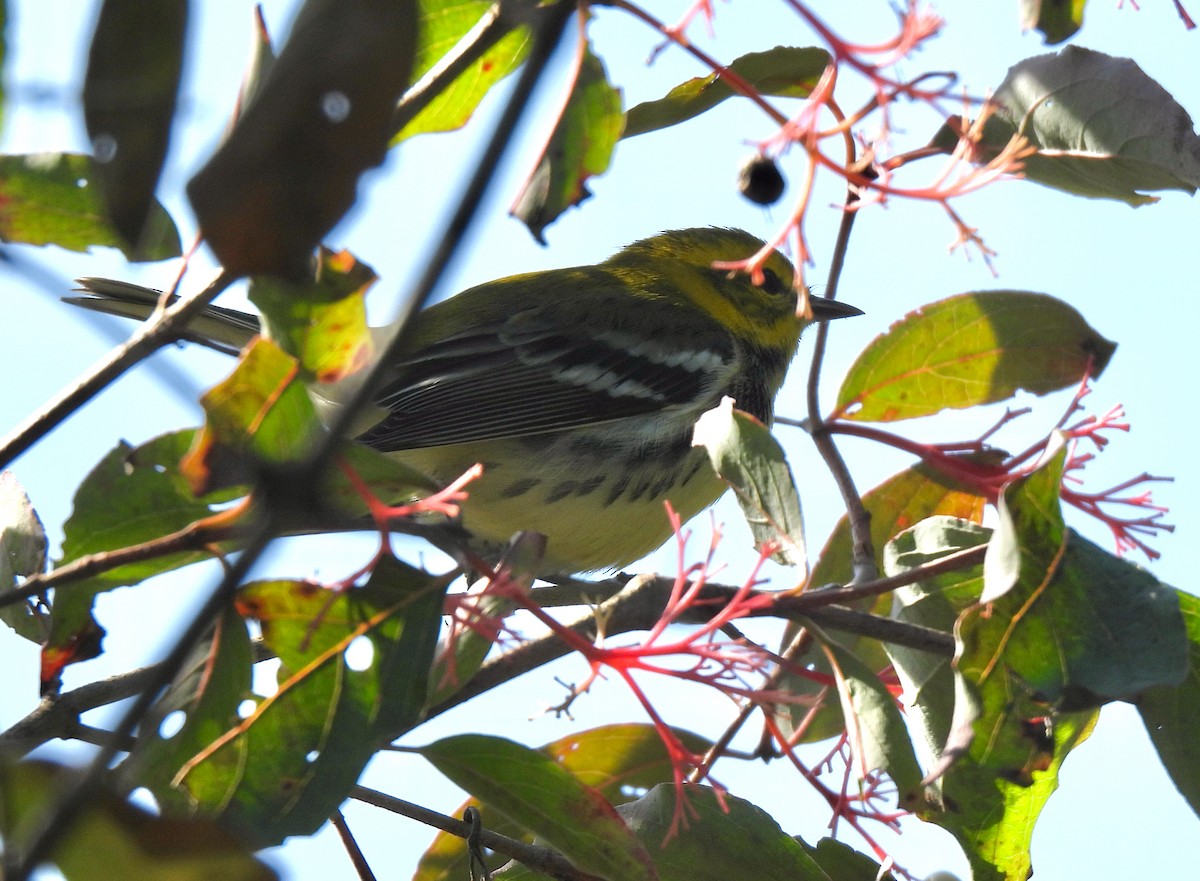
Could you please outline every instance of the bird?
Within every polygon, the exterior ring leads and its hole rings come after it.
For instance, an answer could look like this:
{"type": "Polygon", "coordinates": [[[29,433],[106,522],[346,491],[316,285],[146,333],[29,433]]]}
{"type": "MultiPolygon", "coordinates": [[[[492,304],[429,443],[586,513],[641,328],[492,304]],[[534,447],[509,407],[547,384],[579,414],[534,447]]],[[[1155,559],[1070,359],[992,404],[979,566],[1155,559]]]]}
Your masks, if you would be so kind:
{"type": "MultiPolygon", "coordinates": [[[[800,311],[793,266],[779,251],[770,251],[757,286],[749,275],[713,265],[746,259],[766,247],[755,235],[733,228],[704,227],[669,231],[633,242],[599,264],[526,273],[483,283],[416,313],[404,349],[389,363],[370,412],[359,421],[356,439],[446,485],[479,462],[484,468],[462,505],[462,526],[486,548],[499,549],[517,531],[534,531],[547,537],[543,570],[562,574],[621,570],[658,548],[674,533],[663,506],[668,500],[683,523],[714,503],[727,488],[714,472],[705,450],[691,445],[696,419],[725,399],[770,426],[776,399],[807,323],[863,314],[853,306],[820,297],[810,298],[811,319],[800,311]]],[[[156,290],[89,277],[69,303],[134,318],[148,316],[161,296],[156,290]]],[[[234,352],[260,331],[257,317],[236,310],[210,306],[185,335],[234,352]]],[[[320,413],[337,406],[340,391],[337,386],[309,388],[320,413]]]]}

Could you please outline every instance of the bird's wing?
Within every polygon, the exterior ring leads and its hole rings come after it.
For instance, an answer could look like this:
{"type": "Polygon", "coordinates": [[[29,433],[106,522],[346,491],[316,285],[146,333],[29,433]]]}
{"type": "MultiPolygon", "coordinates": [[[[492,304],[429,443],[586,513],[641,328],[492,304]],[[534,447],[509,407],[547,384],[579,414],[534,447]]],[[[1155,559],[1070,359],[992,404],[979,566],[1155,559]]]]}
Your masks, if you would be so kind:
{"type": "Polygon", "coordinates": [[[378,449],[388,451],[519,436],[610,421],[659,411],[695,407],[710,399],[737,368],[737,350],[729,334],[714,321],[701,320],[663,299],[634,300],[625,292],[607,296],[591,290],[586,310],[577,302],[554,300],[423,346],[395,367],[393,380],[386,384],[376,401],[389,415],[360,438],[378,449]]]}

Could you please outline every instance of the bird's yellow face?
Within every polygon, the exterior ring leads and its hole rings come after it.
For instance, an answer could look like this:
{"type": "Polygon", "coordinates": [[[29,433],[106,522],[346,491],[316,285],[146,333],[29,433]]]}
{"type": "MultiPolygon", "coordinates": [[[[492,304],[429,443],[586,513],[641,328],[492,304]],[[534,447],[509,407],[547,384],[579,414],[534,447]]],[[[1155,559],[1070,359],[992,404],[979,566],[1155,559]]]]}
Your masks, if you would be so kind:
{"type": "Polygon", "coordinates": [[[697,306],[735,334],[754,339],[766,347],[795,351],[801,331],[807,322],[797,316],[798,295],[794,288],[795,270],[789,260],[777,251],[771,251],[762,268],[762,284],[756,285],[749,273],[714,267],[714,264],[733,263],[748,259],[765,247],[765,242],[739,229],[702,229],[687,232],[686,247],[680,248],[680,233],[674,233],[664,246],[682,255],[675,258],[685,270],[676,281],[680,289],[697,306]]]}

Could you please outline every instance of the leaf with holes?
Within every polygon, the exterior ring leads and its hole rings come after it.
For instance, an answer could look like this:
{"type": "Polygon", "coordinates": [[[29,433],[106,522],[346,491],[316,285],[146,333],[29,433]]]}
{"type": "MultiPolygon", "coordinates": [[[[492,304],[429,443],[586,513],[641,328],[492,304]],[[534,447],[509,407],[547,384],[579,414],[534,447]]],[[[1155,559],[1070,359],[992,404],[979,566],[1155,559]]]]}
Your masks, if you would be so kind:
{"type": "MultiPolygon", "coordinates": [[[[215,815],[256,847],[273,846],[289,836],[311,834],[324,823],[349,792],[372,755],[384,743],[400,735],[419,720],[425,699],[425,685],[440,622],[446,579],[411,568],[390,557],[377,563],[367,585],[340,591],[307,581],[261,581],[244,586],[235,601],[241,616],[258,622],[266,648],[280,660],[277,692],[259,699],[253,712],[224,720],[227,726],[175,769],[170,785],[179,789],[201,813],[215,815]],[[358,658],[347,653],[353,647],[364,650],[358,658]]],[[[213,712],[228,713],[231,697],[225,697],[213,712]]]]}

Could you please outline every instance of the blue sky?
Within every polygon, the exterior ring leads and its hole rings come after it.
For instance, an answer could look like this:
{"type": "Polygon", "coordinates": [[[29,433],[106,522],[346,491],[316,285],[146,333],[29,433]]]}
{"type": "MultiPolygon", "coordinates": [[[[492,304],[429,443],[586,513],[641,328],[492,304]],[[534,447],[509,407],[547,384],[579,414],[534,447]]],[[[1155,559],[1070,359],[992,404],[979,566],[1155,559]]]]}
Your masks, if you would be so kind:
{"type": "MultiPolygon", "coordinates": [[[[840,292],[867,316],[837,325],[827,362],[823,399],[831,402],[838,378],[862,346],[908,310],[960,291],[999,288],[1038,290],[1069,301],[1120,348],[1089,401],[1096,413],[1123,402],[1133,424],[1086,473],[1096,489],[1146,470],[1174,475],[1177,482],[1155,488],[1178,531],[1153,542],[1164,555],[1152,568],[1160,579],[1194,592],[1189,546],[1200,520],[1192,502],[1198,467],[1186,451],[1196,393],[1186,379],[1200,311],[1194,274],[1197,205],[1185,194],[1171,193],[1148,208],[1076,199],[1024,182],[1007,180],[955,206],[997,252],[995,279],[980,260],[945,253],[955,232],[934,205],[896,202],[864,212],[857,226],[840,292]]],[[[766,237],[784,220],[783,207],[770,214],[741,200],[732,186],[739,160],[774,129],[760,113],[733,102],[685,126],[622,143],[609,174],[591,183],[595,196],[549,229],[543,249],[505,212],[558,99],[554,87],[542,91],[535,120],[510,158],[463,258],[448,271],[441,294],[518,271],[595,262],[632,240],[667,228],[712,224],[739,226],[766,237]]],[[[1096,734],[1065,763],[1062,790],[1050,800],[1033,841],[1039,878],[1187,877],[1195,868],[1183,843],[1198,833],[1197,820],[1166,779],[1132,709],[1107,707],[1096,734]]],[[[358,207],[328,239],[373,265],[382,277],[371,305],[379,322],[406,288],[446,214],[496,105],[491,101],[465,135],[432,136],[405,145],[365,182],[358,207]]],[[[15,468],[54,537],[69,511],[70,493],[100,456],[122,437],[135,442],[199,420],[199,407],[160,382],[154,374],[167,362],[191,376],[197,389],[218,379],[228,362],[203,352],[183,350],[162,355],[109,390],[67,426],[18,461],[15,468]]],[[[94,4],[51,4],[10,1],[8,102],[2,138],[5,153],[84,148],[83,131],[71,103],[81,78],[94,4]]],[[[3,396],[4,431],[101,356],[113,342],[96,324],[15,275],[5,275],[0,342],[11,371],[22,371],[3,396]]],[[[181,187],[219,137],[249,51],[251,3],[195,3],[194,47],[171,164],[160,191],[189,238],[194,229],[181,187]]],[[[415,732],[412,743],[479,727],[531,744],[548,742],[572,728],[643,717],[615,683],[574,705],[575,725],[536,713],[561,697],[551,678],[580,679],[583,665],[567,661],[415,732]]],[[[1141,12],[1096,0],[1077,44],[1134,58],[1194,115],[1200,114],[1200,78],[1195,62],[1200,32],[1185,32],[1168,0],[1143,0],[1141,12]]],[[[973,95],[998,85],[1011,63],[1050,50],[1016,27],[1016,4],[943,0],[947,30],[902,67],[905,74],[956,68],[973,95]]],[[[123,670],[160,654],[212,572],[198,571],[102,598],[98,613],[110,633],[105,657],[68,672],[67,687],[123,670]]],[[[613,10],[600,10],[590,31],[628,107],[704,70],[680,51],[667,51],[649,69],[644,64],[657,35],[613,10]]],[[[695,36],[725,61],[751,50],[814,42],[783,3],[717,2],[716,40],[695,36]]],[[[765,807],[789,830],[814,841],[824,833],[824,804],[776,769],[729,765],[718,768],[720,780],[765,807]]],[[[353,806],[347,813],[372,863],[383,874],[408,872],[431,836],[416,824],[353,806]]],[[[783,431],[804,498],[810,545],[818,548],[838,515],[835,490],[802,435],[783,431]]],[[[461,796],[413,756],[387,756],[373,764],[367,782],[449,812],[461,796]]],[[[178,268],[168,263],[133,271],[110,254],[71,255],[48,248],[26,254],[66,280],[79,275],[113,275],[158,286],[168,285],[178,268]]],[[[35,706],[36,654],[0,636],[6,676],[0,690],[0,726],[35,706]]],[[[329,830],[271,854],[290,877],[306,880],[350,871],[329,830]]],[[[356,564],[368,544],[339,541],[273,555],[274,572],[333,576],[356,564]]],[[[945,835],[912,823],[902,838],[880,837],[916,873],[963,866],[945,835]]],[[[886,3],[816,4],[843,35],[868,43],[888,36],[894,22],[886,3]]],[[[820,190],[807,224],[816,262],[808,277],[819,282],[827,269],[841,192],[831,184],[820,190]]],[[[729,717],[726,706],[695,711],[695,694],[659,691],[667,718],[710,735],[729,717]]],[[[909,460],[849,439],[843,445],[860,486],[869,488],[909,460]]],[[[1008,446],[1019,449],[1056,420],[1066,400],[1061,396],[1029,401],[1037,411],[1014,429],[1008,446]]],[[[978,434],[992,418],[955,416],[912,427],[922,439],[964,439],[978,434]]],[[[937,121],[930,113],[897,108],[897,149],[927,141],[937,121]]],[[[736,509],[722,504],[731,574],[745,565],[736,509]]],[[[778,410],[798,414],[806,347],[778,410]]],[[[272,32],[284,33],[294,1],[263,2],[272,32]]],[[[668,21],[688,5],[678,0],[646,3],[668,21]]],[[[1106,531],[1077,517],[1072,524],[1108,547],[1106,531]]],[[[791,180],[801,175],[799,153],[781,163],[791,180]]],[[[646,565],[670,569],[669,554],[646,565]]]]}

